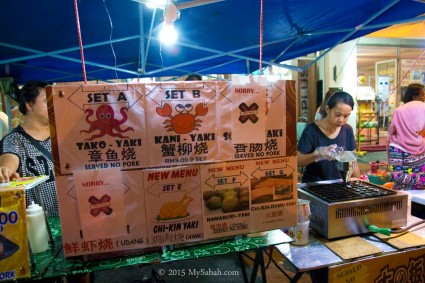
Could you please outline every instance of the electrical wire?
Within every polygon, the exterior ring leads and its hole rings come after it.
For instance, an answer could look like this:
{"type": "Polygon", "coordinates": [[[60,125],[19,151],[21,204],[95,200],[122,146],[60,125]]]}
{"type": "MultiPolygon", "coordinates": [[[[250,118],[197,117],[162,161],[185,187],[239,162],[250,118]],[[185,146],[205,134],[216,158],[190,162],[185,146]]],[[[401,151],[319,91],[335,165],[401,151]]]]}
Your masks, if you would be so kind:
{"type": "Polygon", "coordinates": [[[336,74],[335,78],[335,82],[337,80],[342,72],[346,66],[347,63],[351,56],[354,51],[355,49],[356,51],[357,43],[359,42],[360,38],[357,39],[355,44],[353,44],[353,48],[352,49],[346,58],[346,59],[343,64],[341,68],[340,67],[340,71],[336,74]]]}
{"type": "Polygon", "coordinates": [[[110,44],[114,59],[114,65],[115,69],[114,69],[117,81],[119,79],[118,76],[116,69],[117,65],[117,60],[113,45],[112,40],[113,29],[113,25],[111,17],[105,2],[105,0],[103,0],[104,7],[107,13],[110,23],[110,35],[109,40],[110,38],[110,44]]]}
{"type": "Polygon", "coordinates": [[[405,227],[401,229],[391,229],[391,233],[402,233],[406,232],[413,227],[417,226],[421,224],[425,223],[425,220],[422,220],[418,222],[405,227]]]}
{"type": "Polygon", "coordinates": [[[76,21],[78,37],[80,51],[80,55],[82,64],[82,71],[84,83],[87,84],[87,78],[85,66],[84,57],[84,53],[83,48],[81,31],[79,17],[77,0],[74,0],[74,6],[76,21]]]}
{"type": "Polygon", "coordinates": [[[164,62],[162,52],[162,44],[160,41],[159,49],[159,53],[161,61],[161,69],[165,68],[164,67],[164,62]]]}

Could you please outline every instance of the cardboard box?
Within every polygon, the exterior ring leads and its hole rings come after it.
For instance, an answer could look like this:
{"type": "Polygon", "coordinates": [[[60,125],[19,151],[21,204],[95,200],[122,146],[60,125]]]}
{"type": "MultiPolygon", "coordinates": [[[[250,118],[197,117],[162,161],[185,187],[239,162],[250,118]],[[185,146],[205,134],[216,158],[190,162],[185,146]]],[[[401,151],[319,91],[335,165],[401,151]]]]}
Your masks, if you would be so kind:
{"type": "Polygon", "coordinates": [[[25,192],[23,186],[14,188],[6,187],[0,188],[0,273],[0,281],[29,277],[30,273],[29,260],[29,252],[27,230],[25,192]]]}

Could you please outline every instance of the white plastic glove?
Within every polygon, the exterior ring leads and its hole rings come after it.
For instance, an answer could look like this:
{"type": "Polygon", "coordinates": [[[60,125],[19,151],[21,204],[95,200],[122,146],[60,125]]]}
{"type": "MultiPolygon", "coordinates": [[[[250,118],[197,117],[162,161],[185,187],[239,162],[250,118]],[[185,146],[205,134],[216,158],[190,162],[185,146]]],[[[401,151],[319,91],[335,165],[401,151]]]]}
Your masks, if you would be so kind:
{"type": "Polygon", "coordinates": [[[333,145],[319,147],[315,149],[314,153],[315,157],[315,162],[317,162],[323,160],[333,160],[337,159],[342,155],[344,151],[341,147],[337,147],[337,145],[335,144],[331,144],[333,145]]]}

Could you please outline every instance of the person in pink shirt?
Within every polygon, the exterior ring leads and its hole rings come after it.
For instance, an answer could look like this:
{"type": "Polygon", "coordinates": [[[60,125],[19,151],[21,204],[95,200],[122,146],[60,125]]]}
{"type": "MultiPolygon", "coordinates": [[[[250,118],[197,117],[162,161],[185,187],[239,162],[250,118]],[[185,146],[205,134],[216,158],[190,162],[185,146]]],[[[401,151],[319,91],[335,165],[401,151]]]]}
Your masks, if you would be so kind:
{"type": "Polygon", "coordinates": [[[425,130],[425,94],[424,85],[420,84],[410,84],[406,90],[403,99],[404,104],[396,108],[389,130],[388,160],[390,167],[390,174],[394,183],[393,189],[402,190],[425,189],[425,137],[422,135],[425,130]]]}

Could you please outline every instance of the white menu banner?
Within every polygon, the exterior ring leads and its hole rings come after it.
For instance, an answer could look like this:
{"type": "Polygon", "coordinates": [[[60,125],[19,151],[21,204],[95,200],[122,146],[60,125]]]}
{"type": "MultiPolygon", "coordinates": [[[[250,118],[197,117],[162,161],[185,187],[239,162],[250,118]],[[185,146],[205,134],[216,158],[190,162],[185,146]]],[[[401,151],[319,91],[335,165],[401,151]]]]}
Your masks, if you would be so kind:
{"type": "Polygon", "coordinates": [[[96,239],[122,236],[126,234],[126,222],[123,198],[123,190],[121,184],[121,172],[119,168],[110,168],[112,169],[92,170],[82,170],[74,172],[80,218],[84,239],[96,239]]]}

